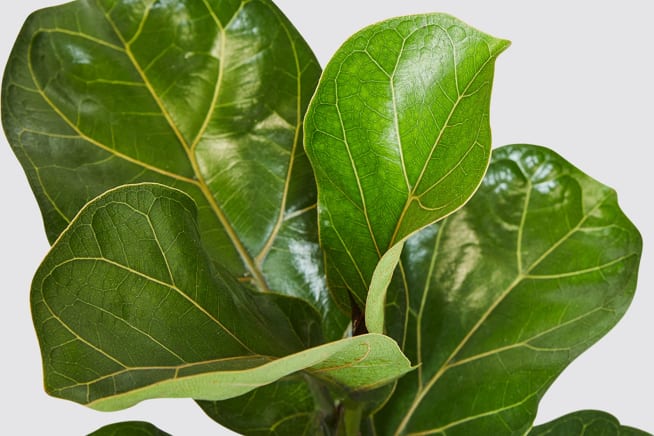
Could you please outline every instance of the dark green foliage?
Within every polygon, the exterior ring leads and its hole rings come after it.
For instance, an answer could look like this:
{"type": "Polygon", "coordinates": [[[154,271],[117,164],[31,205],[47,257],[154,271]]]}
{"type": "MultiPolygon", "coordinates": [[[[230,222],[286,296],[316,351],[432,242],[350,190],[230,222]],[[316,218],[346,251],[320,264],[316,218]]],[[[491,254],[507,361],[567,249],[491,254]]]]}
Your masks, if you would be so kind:
{"type": "MultiPolygon", "coordinates": [[[[42,352],[47,392],[101,410],[120,410],[152,397],[193,398],[217,422],[249,435],[388,435],[411,434],[474,435],[643,435],[601,412],[583,411],[532,429],[538,403],[559,372],[617,323],[633,298],[642,245],[639,233],[617,205],[616,194],[545,147],[513,144],[491,152],[489,110],[495,59],[510,45],[443,13],[394,18],[359,31],[338,50],[323,72],[299,33],[270,0],[80,0],[33,13],[21,31],[6,68],[2,88],[2,126],[37,196],[52,247],[32,281],[32,312],[42,352]]],[[[149,423],[129,422],[106,426],[92,435],[166,435],[149,423]]]]}

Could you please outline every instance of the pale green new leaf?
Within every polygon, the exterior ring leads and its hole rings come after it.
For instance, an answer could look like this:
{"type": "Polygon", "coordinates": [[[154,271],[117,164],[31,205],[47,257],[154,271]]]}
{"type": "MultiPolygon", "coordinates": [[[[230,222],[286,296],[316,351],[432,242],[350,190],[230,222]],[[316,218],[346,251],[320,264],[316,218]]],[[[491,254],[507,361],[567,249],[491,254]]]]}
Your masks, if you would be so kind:
{"type": "MultiPolygon", "coordinates": [[[[618,206],[615,192],[587,176],[550,150],[531,145],[515,145],[497,149],[481,187],[467,205],[445,220],[422,231],[407,241],[402,259],[409,296],[405,319],[405,353],[419,367],[416,371],[400,379],[393,397],[375,417],[377,434],[436,434],[459,435],[523,434],[531,427],[540,398],[557,376],[572,360],[600,338],[621,318],[633,296],[642,246],[640,235],[618,206]]],[[[389,296],[398,293],[404,295],[405,289],[391,287],[389,296]]]]}
{"type": "Polygon", "coordinates": [[[631,427],[621,425],[617,419],[608,413],[592,410],[584,410],[569,414],[547,423],[535,427],[529,432],[529,436],[647,436],[651,434],[631,427]]]}
{"type": "MultiPolygon", "coordinates": [[[[383,294],[395,266],[394,261],[379,270],[373,281],[373,272],[382,256],[414,232],[446,216],[464,204],[477,188],[486,170],[490,155],[489,105],[495,58],[508,46],[508,42],[486,35],[447,15],[430,14],[391,19],[371,26],[355,34],[340,48],[326,68],[305,117],[305,146],[315,172],[318,186],[320,241],[325,254],[329,284],[333,291],[345,287],[361,307],[365,305],[369,287],[371,293],[383,294]]],[[[381,331],[384,295],[376,295],[371,302],[376,307],[366,307],[366,324],[371,331],[381,331]]]]}
{"type": "Polygon", "coordinates": [[[89,436],[170,436],[169,434],[159,429],[150,423],[137,421],[130,421],[128,422],[124,422],[107,425],[99,429],[88,435],[89,436]]]}
{"type": "Polygon", "coordinates": [[[99,410],[114,410],[127,407],[149,398],[184,397],[206,400],[217,400],[235,397],[299,371],[346,389],[371,389],[395,379],[412,369],[395,342],[382,335],[366,335],[305,349],[313,328],[298,325],[308,308],[304,302],[279,296],[253,293],[214,265],[203,246],[192,199],[180,191],[156,183],[125,186],[109,191],[86,205],[57,240],[35,276],[31,293],[33,318],[42,350],[46,390],[53,395],[78,402],[99,410]]]}
{"type": "MultiPolygon", "coordinates": [[[[207,361],[187,364],[168,366],[169,372],[165,378],[152,382],[157,376],[145,373],[143,379],[151,384],[139,388],[134,387],[128,392],[114,394],[87,404],[91,408],[103,411],[113,411],[130,407],[141,401],[154,398],[190,398],[213,401],[233,398],[247,393],[259,387],[268,385],[296,372],[304,371],[309,375],[351,390],[370,390],[395,380],[412,369],[408,360],[404,357],[394,341],[386,336],[375,334],[368,334],[329,343],[287,356],[279,358],[262,355],[247,355],[235,358],[218,358],[207,361]]],[[[142,366],[126,368],[132,379],[137,372],[149,372],[153,367],[142,366]]]]}
{"type": "Polygon", "coordinates": [[[321,72],[314,55],[299,34],[270,0],[179,0],[175,1],[81,0],[35,12],[25,23],[8,62],[2,86],[2,121],[8,138],[25,171],[39,203],[50,242],[54,241],[84,204],[111,187],[138,182],[157,182],[182,189],[198,203],[200,228],[212,259],[262,290],[271,290],[305,299],[321,312],[329,338],[342,338],[345,321],[337,312],[327,292],[318,244],[315,207],[317,189],[302,144],[302,118],[321,72]]]}

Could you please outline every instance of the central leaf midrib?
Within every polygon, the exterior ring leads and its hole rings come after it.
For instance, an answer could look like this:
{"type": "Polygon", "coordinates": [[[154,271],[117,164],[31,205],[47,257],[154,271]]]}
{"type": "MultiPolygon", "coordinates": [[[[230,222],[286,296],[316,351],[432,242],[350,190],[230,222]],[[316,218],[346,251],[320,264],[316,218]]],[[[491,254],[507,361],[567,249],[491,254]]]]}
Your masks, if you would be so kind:
{"type": "Polygon", "coordinates": [[[450,368],[453,361],[459,353],[481,326],[484,322],[497,307],[529,274],[536,267],[583,226],[584,222],[605,202],[609,195],[606,195],[595,204],[582,218],[579,222],[549,248],[524,271],[519,272],[516,277],[482,315],[477,322],[460,342],[426,385],[419,388],[412,404],[397,429],[395,434],[400,434],[405,429],[412,417],[424,398],[438,381],[450,368]]]}
{"type": "MultiPolygon", "coordinates": [[[[489,50],[489,56],[475,73],[462,92],[457,87],[457,99],[453,103],[447,117],[440,130],[417,178],[410,191],[404,206],[391,237],[389,245],[389,249],[398,242],[396,240],[408,210],[414,199],[419,199],[422,194],[416,196],[416,191],[420,186],[425,173],[436,149],[449,125],[450,121],[460,104],[465,98],[470,97],[466,93],[470,87],[476,80],[479,76],[486,68],[488,64],[494,60],[497,54],[489,50]]],[[[454,62],[454,76],[457,77],[457,64],[454,62]]],[[[455,51],[454,45],[452,48],[455,51]]],[[[462,162],[460,161],[457,166],[462,162]]],[[[427,188],[432,189],[433,187],[427,188]]]]}
{"type": "MultiPolygon", "coordinates": [[[[212,102],[201,128],[196,137],[193,144],[189,145],[156,92],[131,50],[131,42],[127,42],[109,15],[100,7],[105,19],[123,45],[125,53],[145,85],[186,154],[192,167],[196,179],[194,184],[198,186],[220,222],[246,267],[251,274],[258,288],[262,291],[269,291],[262,273],[255,263],[240,239],[234,228],[207,185],[196,158],[194,149],[208,125],[219,95],[219,86],[222,80],[222,73],[224,62],[224,50],[221,55],[219,72],[212,102]]],[[[207,4],[203,2],[208,9],[221,33],[221,50],[224,49],[225,33],[223,28],[207,4]]]]}

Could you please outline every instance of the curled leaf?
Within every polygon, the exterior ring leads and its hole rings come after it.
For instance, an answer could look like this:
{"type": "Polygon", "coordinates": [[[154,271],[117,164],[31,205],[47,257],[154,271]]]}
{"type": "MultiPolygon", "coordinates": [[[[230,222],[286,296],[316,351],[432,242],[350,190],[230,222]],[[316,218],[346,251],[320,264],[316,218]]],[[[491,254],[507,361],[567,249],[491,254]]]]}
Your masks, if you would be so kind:
{"type": "Polygon", "coordinates": [[[35,276],[31,293],[33,317],[42,350],[46,390],[53,395],[82,403],[99,410],[115,410],[128,407],[148,398],[183,397],[206,400],[217,400],[235,397],[299,371],[348,389],[370,389],[394,380],[412,368],[393,340],[382,335],[365,335],[305,349],[315,335],[312,328],[297,323],[297,319],[310,319],[308,306],[300,300],[279,301],[279,296],[253,293],[224,271],[217,269],[202,245],[193,200],[180,191],[154,183],[123,186],[109,191],[86,205],[57,240],[35,276]]]}
{"type": "Polygon", "coordinates": [[[591,410],[584,410],[569,414],[544,424],[532,428],[528,435],[531,436],[577,436],[590,435],[623,436],[648,436],[649,433],[630,427],[621,425],[616,418],[609,414],[604,412],[591,410]]]}

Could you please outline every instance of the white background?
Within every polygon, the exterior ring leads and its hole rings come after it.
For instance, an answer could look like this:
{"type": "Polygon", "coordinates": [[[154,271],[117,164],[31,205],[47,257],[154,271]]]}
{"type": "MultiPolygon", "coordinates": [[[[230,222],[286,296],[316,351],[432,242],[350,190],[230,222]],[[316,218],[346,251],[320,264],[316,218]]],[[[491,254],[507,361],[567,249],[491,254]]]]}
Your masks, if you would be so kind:
{"type": "MultiPolygon", "coordinates": [[[[645,246],[637,295],[624,320],[603,340],[575,361],[563,374],[542,401],[537,422],[543,422],[575,410],[591,408],[613,412],[623,423],[654,432],[653,395],[654,391],[654,292],[654,255],[650,248],[654,242],[653,174],[654,76],[654,3],[648,0],[599,1],[455,0],[336,0],[324,1],[280,0],[276,2],[310,43],[323,66],[346,37],[370,23],[395,16],[423,12],[447,12],[490,34],[512,40],[514,44],[498,59],[491,115],[494,145],[525,142],[549,146],[595,178],[617,189],[622,207],[642,232],[645,246]]],[[[24,175],[4,138],[0,138],[0,173],[2,200],[0,258],[3,282],[0,304],[0,374],[3,382],[0,409],[2,433],[14,435],[83,435],[107,423],[130,419],[147,420],[176,435],[221,434],[219,429],[189,400],[153,400],[123,412],[108,414],[95,412],[75,404],[47,397],[42,390],[40,357],[30,318],[28,299],[30,279],[48,249],[40,216],[24,175]]],[[[21,25],[30,11],[58,3],[53,0],[2,1],[0,19],[0,61],[4,64],[21,25]]]]}

